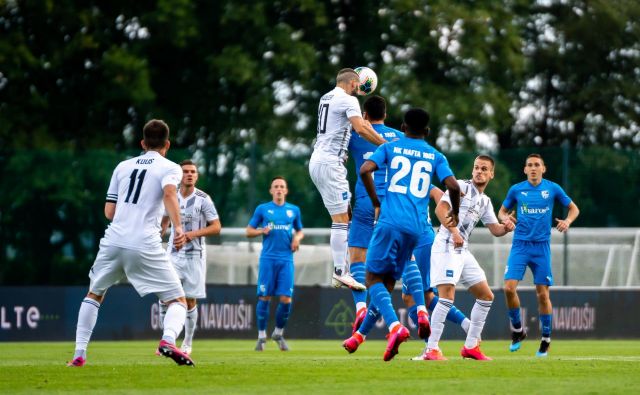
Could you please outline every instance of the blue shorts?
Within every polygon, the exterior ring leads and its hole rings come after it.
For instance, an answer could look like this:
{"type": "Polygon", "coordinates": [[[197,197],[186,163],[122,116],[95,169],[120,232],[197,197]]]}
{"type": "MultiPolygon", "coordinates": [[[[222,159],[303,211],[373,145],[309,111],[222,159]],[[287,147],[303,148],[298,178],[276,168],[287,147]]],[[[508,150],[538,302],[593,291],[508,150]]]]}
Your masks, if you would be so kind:
{"type": "Polygon", "coordinates": [[[395,280],[400,279],[407,261],[409,261],[418,239],[416,235],[403,232],[385,224],[378,223],[375,227],[366,257],[366,271],[372,273],[382,275],[386,274],[392,275],[395,280]]]}
{"type": "Polygon", "coordinates": [[[352,218],[348,238],[348,246],[367,249],[373,233],[374,223],[374,211],[371,200],[367,195],[356,199],[352,214],[352,218]]]}
{"type": "Polygon", "coordinates": [[[286,296],[291,297],[293,292],[294,280],[294,264],[292,259],[282,258],[271,258],[261,257],[259,263],[259,270],[257,286],[257,296],[286,296]]]}
{"type": "Polygon", "coordinates": [[[505,280],[516,280],[521,281],[524,277],[526,267],[529,266],[533,274],[535,285],[553,285],[553,277],[551,267],[550,241],[534,242],[519,240],[513,240],[511,251],[508,260],[504,278],[505,280]]]}

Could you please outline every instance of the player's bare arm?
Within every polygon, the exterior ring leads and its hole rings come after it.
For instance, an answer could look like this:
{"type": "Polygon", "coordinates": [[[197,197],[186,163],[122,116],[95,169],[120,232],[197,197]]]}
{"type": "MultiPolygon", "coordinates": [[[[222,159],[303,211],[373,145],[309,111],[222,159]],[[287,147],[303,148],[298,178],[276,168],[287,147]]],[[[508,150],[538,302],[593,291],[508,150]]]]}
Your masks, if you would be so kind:
{"type": "Polygon", "coordinates": [[[514,227],[512,222],[508,222],[508,223],[501,224],[497,223],[492,224],[488,224],[487,227],[492,235],[498,237],[499,237],[503,236],[512,231],[513,231],[514,227]]]}
{"type": "Polygon", "coordinates": [[[164,192],[163,197],[163,202],[174,229],[174,245],[177,250],[183,247],[186,242],[186,238],[184,234],[181,222],[179,205],[177,197],[177,189],[175,185],[166,185],[163,189],[164,192]]]}
{"type": "Polygon", "coordinates": [[[105,203],[104,212],[105,216],[109,221],[113,220],[115,214],[116,208],[116,203],[111,202],[107,202],[105,203]]]}
{"type": "Polygon", "coordinates": [[[362,137],[366,140],[376,145],[380,145],[386,143],[386,140],[383,138],[374,130],[369,121],[366,120],[359,116],[355,116],[348,118],[354,130],[362,137]]]}
{"type": "Polygon", "coordinates": [[[245,235],[250,238],[251,238],[263,235],[268,235],[270,231],[270,227],[257,228],[251,227],[253,226],[248,225],[245,231],[245,235]]]}
{"type": "MultiPolygon", "coordinates": [[[[461,191],[458,182],[454,176],[449,176],[443,181],[449,193],[449,197],[451,202],[451,208],[449,212],[449,215],[453,221],[456,226],[458,223],[458,218],[460,203],[461,191]]],[[[449,222],[447,221],[443,222],[444,224],[449,222]]]]}
{"type": "Polygon", "coordinates": [[[514,212],[510,212],[506,207],[502,206],[501,207],[498,214],[498,218],[504,225],[508,222],[512,223],[515,227],[516,222],[517,224],[517,219],[514,212]]]}
{"type": "Polygon", "coordinates": [[[464,240],[460,234],[457,225],[457,221],[454,223],[450,213],[451,213],[451,207],[448,202],[441,200],[436,207],[435,211],[436,215],[441,223],[451,232],[452,236],[452,240],[455,248],[459,248],[464,246],[464,240]]]}
{"type": "Polygon", "coordinates": [[[161,221],[161,237],[164,237],[168,228],[170,224],[170,220],[169,216],[163,216],[162,220],[161,221]]]}
{"type": "Polygon", "coordinates": [[[303,231],[299,230],[301,231],[296,231],[292,239],[291,246],[291,251],[294,252],[298,251],[300,243],[300,242],[304,237],[303,231]]]}
{"type": "Polygon", "coordinates": [[[430,194],[430,198],[436,203],[436,206],[440,201],[444,193],[441,189],[435,186],[432,186],[432,187],[429,194],[430,194]]]}
{"type": "MultiPolygon", "coordinates": [[[[375,210],[379,211],[380,206],[380,202],[377,196],[373,179],[372,173],[378,169],[378,167],[376,163],[367,159],[363,164],[360,169],[360,173],[361,179],[370,198],[373,206],[375,210]]],[[[376,217],[377,220],[377,214],[376,217]]]]}
{"type": "Polygon", "coordinates": [[[199,237],[203,237],[219,235],[221,231],[221,223],[219,219],[215,219],[207,222],[207,226],[203,228],[187,232],[185,234],[188,242],[192,240],[199,237]]]}
{"type": "Polygon", "coordinates": [[[580,212],[578,206],[573,202],[571,202],[568,207],[568,212],[567,217],[563,220],[558,218],[554,219],[557,221],[556,229],[561,232],[565,232],[575,220],[579,215],[580,212]]]}

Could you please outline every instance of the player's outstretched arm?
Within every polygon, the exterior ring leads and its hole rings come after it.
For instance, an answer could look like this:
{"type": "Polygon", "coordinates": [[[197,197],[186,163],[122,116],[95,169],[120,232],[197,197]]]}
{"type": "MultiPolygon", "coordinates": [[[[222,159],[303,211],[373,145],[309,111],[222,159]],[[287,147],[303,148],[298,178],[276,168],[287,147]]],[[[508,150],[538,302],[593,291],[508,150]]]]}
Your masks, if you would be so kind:
{"type": "Polygon", "coordinates": [[[505,235],[514,229],[514,226],[512,222],[507,222],[503,224],[498,223],[488,224],[487,227],[492,235],[498,237],[504,236],[505,235]]]}
{"type": "Polygon", "coordinates": [[[558,231],[563,232],[569,229],[570,225],[572,224],[579,215],[580,212],[578,206],[573,202],[571,202],[568,207],[568,212],[567,216],[564,220],[556,218],[557,223],[556,227],[558,231]]]}
{"type": "Polygon", "coordinates": [[[387,141],[379,135],[373,128],[370,123],[359,116],[355,116],[348,118],[354,130],[362,137],[366,140],[376,145],[384,144],[387,141]]]}
{"type": "Polygon", "coordinates": [[[444,194],[444,192],[439,188],[433,185],[429,193],[430,194],[430,198],[436,203],[436,206],[440,201],[440,200],[444,194]]]}

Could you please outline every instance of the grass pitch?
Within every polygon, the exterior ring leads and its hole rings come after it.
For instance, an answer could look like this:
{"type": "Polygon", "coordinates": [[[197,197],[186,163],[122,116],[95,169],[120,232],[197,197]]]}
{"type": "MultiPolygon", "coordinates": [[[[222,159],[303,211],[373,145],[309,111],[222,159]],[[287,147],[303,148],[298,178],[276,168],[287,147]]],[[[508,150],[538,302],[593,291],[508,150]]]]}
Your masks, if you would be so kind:
{"type": "Polygon", "coordinates": [[[100,394],[127,393],[162,394],[203,393],[300,394],[315,395],[320,393],[361,394],[403,394],[407,393],[528,394],[537,393],[554,394],[637,393],[640,383],[640,341],[577,341],[555,340],[546,359],[534,357],[539,341],[526,339],[520,351],[513,353],[508,352],[509,341],[484,341],[481,349],[495,361],[483,362],[460,359],[461,341],[446,341],[441,344],[444,353],[450,360],[442,362],[408,360],[422,350],[422,341],[412,340],[402,345],[396,359],[386,364],[382,359],[385,341],[367,341],[355,354],[349,355],[341,347],[341,341],[289,340],[290,352],[280,352],[273,341],[269,341],[265,352],[252,351],[256,341],[242,340],[195,340],[193,357],[197,367],[179,367],[168,359],[154,355],[156,341],[94,342],[90,344],[87,366],[80,368],[67,368],[64,363],[72,357],[72,342],[42,343],[0,343],[0,392],[13,394],[30,393],[83,393],[100,394]]]}

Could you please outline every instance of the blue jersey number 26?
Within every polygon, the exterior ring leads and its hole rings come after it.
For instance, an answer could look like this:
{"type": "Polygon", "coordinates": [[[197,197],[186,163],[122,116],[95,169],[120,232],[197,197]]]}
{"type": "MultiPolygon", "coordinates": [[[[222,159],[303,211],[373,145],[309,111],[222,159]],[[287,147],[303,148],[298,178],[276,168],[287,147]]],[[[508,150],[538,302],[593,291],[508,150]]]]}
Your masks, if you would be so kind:
{"type": "Polygon", "coordinates": [[[421,198],[426,197],[429,191],[430,182],[431,178],[432,164],[426,161],[416,161],[412,166],[411,162],[408,158],[401,156],[396,156],[391,160],[390,169],[399,169],[392,177],[387,191],[398,193],[407,194],[407,186],[398,184],[403,179],[411,172],[408,191],[416,197],[421,198]]]}

